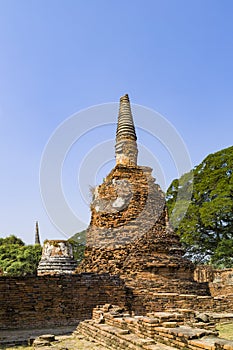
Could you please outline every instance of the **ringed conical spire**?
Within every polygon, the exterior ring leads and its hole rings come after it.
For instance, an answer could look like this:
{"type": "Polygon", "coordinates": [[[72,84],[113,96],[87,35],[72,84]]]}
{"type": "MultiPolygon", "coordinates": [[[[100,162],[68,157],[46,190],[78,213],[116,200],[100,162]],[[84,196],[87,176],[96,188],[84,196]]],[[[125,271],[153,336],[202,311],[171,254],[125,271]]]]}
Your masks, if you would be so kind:
{"type": "Polygon", "coordinates": [[[133,120],[128,93],[120,98],[120,105],[119,109],[118,122],[116,136],[116,140],[118,141],[123,138],[128,138],[136,141],[136,139],[137,139],[133,120]]]}
{"type": "Polygon", "coordinates": [[[39,228],[39,226],[38,221],[36,221],[35,237],[35,244],[40,244],[39,228]]]}
{"type": "Polygon", "coordinates": [[[128,95],[126,94],[120,98],[120,104],[119,108],[118,121],[116,135],[116,143],[115,147],[116,155],[116,163],[125,165],[129,166],[133,166],[137,165],[137,155],[138,153],[136,140],[137,140],[131,109],[128,95]]]}

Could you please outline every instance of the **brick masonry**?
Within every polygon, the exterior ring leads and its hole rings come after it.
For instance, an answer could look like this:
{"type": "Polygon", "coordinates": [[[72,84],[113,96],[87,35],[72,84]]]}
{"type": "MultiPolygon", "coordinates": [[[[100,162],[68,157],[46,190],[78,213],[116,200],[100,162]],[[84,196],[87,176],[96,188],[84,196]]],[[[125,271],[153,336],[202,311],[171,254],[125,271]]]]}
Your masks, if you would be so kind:
{"type": "Polygon", "coordinates": [[[81,333],[90,339],[95,340],[103,345],[108,349],[114,349],[121,350],[130,349],[135,350],[139,349],[152,350],[173,350],[177,349],[188,350],[199,350],[203,349],[210,350],[233,350],[233,341],[218,338],[218,333],[215,329],[215,325],[207,314],[198,314],[197,312],[189,310],[178,310],[171,312],[157,312],[143,316],[135,316],[131,315],[125,310],[117,306],[107,304],[93,310],[93,318],[80,323],[75,333],[81,333]]]}
{"type": "Polygon", "coordinates": [[[224,296],[230,295],[228,296],[233,295],[233,269],[228,269],[218,270],[214,269],[210,266],[205,266],[201,265],[196,268],[194,272],[194,277],[196,281],[201,282],[208,282],[211,294],[213,296],[226,295],[224,296]]]}
{"type": "Polygon", "coordinates": [[[77,325],[79,321],[86,319],[91,318],[92,310],[96,305],[103,304],[114,301],[122,305],[127,305],[127,292],[122,282],[118,277],[105,274],[100,275],[92,274],[82,274],[78,275],[46,276],[16,278],[0,277],[0,329],[14,329],[41,328],[72,325],[77,325]]]}
{"type": "Polygon", "coordinates": [[[154,293],[166,292],[196,294],[209,294],[208,288],[202,286],[193,279],[194,266],[191,261],[184,258],[184,254],[179,237],[169,224],[168,216],[164,193],[153,177],[151,167],[137,166],[137,152],[136,135],[128,96],[124,95],[120,100],[120,104],[116,136],[116,165],[106,177],[102,184],[93,189],[93,196],[91,204],[91,220],[87,232],[84,258],[77,269],[77,273],[89,272],[100,273],[119,274],[129,288],[133,290],[144,290],[154,293]]]}
{"type": "Polygon", "coordinates": [[[87,233],[87,245],[84,259],[78,268],[76,272],[106,272],[114,274],[128,275],[137,272],[148,272],[154,274],[166,276],[168,278],[175,277],[184,280],[193,280],[193,273],[194,267],[192,263],[182,257],[183,253],[178,237],[169,226],[166,209],[164,195],[159,185],[154,183],[154,179],[151,174],[152,168],[146,167],[117,165],[106,178],[102,184],[95,189],[91,206],[92,215],[90,224],[87,233]]]}
{"type": "Polygon", "coordinates": [[[233,309],[233,295],[215,297],[192,294],[166,293],[157,293],[153,290],[130,287],[125,285],[125,281],[116,276],[105,274],[86,273],[74,275],[41,276],[35,277],[14,278],[0,277],[0,329],[18,329],[56,327],[60,326],[77,325],[80,321],[91,318],[93,308],[100,304],[111,303],[121,306],[126,306],[128,310],[138,315],[145,315],[148,313],[172,309],[213,310],[216,312],[228,312],[233,309]]]}
{"type": "MultiPolygon", "coordinates": [[[[193,277],[194,265],[184,258],[179,239],[169,225],[163,192],[155,182],[151,174],[152,169],[148,167],[141,167],[136,165],[137,152],[136,145],[136,138],[130,114],[130,109],[125,105],[120,110],[122,123],[119,127],[116,153],[117,157],[117,164],[107,177],[103,183],[94,190],[91,207],[92,215],[91,220],[87,233],[87,246],[84,259],[74,274],[68,274],[54,275],[50,268],[54,262],[53,255],[47,253],[45,264],[46,269],[52,275],[46,275],[34,277],[10,278],[4,276],[0,277],[0,329],[39,328],[74,325],[83,320],[91,318],[92,310],[98,305],[109,303],[126,307],[132,314],[141,315],[171,309],[213,310],[219,312],[233,310],[233,296],[232,285],[226,281],[231,281],[230,274],[222,276],[208,285],[207,278],[211,272],[205,271],[204,275],[199,271],[199,281],[194,281],[193,277]],[[124,128],[125,120],[128,126],[124,128]],[[129,148],[128,138],[131,142],[129,148]],[[222,288],[223,283],[226,287],[222,288]]],[[[123,103],[129,103],[126,96],[123,103]]],[[[60,261],[56,255],[56,265],[60,261]]]]}

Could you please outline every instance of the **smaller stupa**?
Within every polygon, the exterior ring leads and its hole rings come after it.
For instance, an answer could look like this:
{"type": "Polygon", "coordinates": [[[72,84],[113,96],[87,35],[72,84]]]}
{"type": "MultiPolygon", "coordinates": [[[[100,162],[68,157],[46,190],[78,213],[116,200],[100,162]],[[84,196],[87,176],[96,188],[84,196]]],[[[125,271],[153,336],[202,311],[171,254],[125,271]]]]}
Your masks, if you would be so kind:
{"type": "Polygon", "coordinates": [[[36,221],[35,236],[35,244],[37,244],[41,245],[40,240],[39,230],[39,226],[38,221],[36,221]]]}
{"type": "Polygon", "coordinates": [[[43,245],[42,256],[38,266],[37,273],[38,276],[45,275],[55,275],[68,274],[72,274],[77,266],[77,262],[74,259],[72,245],[68,241],[64,240],[46,240],[43,245]]]}

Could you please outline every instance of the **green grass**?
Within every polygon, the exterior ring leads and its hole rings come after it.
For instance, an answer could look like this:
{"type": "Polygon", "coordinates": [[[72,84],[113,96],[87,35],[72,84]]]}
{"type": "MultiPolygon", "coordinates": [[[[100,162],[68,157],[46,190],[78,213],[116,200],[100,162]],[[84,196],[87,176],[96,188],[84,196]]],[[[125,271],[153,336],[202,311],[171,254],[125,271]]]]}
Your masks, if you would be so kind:
{"type": "Polygon", "coordinates": [[[219,324],[217,327],[218,332],[219,330],[219,337],[224,338],[229,340],[233,340],[233,323],[228,323],[224,324],[219,324]]]}
{"type": "Polygon", "coordinates": [[[33,347],[25,346],[18,346],[16,347],[6,347],[5,349],[5,347],[2,349],[7,350],[33,350],[33,347]]]}

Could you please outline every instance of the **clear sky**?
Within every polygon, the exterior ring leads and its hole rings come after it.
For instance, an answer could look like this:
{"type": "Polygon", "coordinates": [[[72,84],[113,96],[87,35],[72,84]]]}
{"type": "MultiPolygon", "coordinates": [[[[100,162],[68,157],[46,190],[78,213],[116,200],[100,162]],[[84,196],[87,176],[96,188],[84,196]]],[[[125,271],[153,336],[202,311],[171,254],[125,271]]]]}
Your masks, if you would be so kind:
{"type": "MultiPolygon", "coordinates": [[[[174,126],[186,145],[193,165],[199,164],[208,154],[232,145],[233,113],[233,2],[229,0],[123,0],[66,0],[0,0],[0,157],[1,161],[0,202],[0,233],[2,237],[13,233],[28,243],[33,243],[35,220],[39,221],[41,239],[65,238],[51,222],[43,206],[40,192],[39,175],[42,153],[54,130],[71,115],[94,105],[118,101],[123,94],[128,93],[132,102],[152,109],[160,113],[174,126]]],[[[96,143],[104,143],[107,128],[101,133],[101,127],[97,133],[91,134],[69,153],[64,164],[63,189],[73,211],[77,210],[87,224],[89,217],[87,201],[81,201],[72,188],[76,184],[78,169],[96,143]]],[[[173,169],[165,166],[166,187],[176,175],[173,169]]],[[[102,166],[102,171],[93,170],[101,183],[101,176],[111,168],[113,162],[102,166]]],[[[162,154],[151,146],[153,139],[147,146],[162,164],[162,154]]],[[[114,128],[109,127],[109,139],[114,139],[114,128]]],[[[143,131],[137,130],[143,145],[143,131]]],[[[114,123],[118,114],[111,116],[114,123]]],[[[68,236],[75,232],[66,232],[68,236]]]]}

